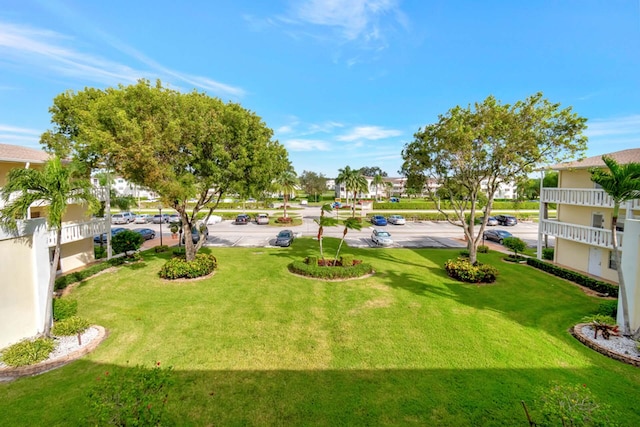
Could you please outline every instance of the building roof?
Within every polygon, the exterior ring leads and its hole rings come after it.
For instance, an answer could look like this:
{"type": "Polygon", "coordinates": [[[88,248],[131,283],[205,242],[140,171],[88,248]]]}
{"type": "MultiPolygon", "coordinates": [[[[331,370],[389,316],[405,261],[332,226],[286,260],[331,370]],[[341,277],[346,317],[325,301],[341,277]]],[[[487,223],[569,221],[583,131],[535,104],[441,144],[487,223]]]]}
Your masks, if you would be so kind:
{"type": "Polygon", "coordinates": [[[49,154],[41,150],[19,146],[0,143],[0,162],[16,162],[43,163],[49,159],[49,154]]]}
{"type": "Polygon", "coordinates": [[[636,148],[634,149],[629,149],[607,154],[595,156],[575,161],[559,163],[545,168],[546,169],[557,170],[580,169],[588,169],[594,167],[606,167],[601,157],[606,156],[612,158],[619,164],[640,163],[640,148],[636,148]]]}

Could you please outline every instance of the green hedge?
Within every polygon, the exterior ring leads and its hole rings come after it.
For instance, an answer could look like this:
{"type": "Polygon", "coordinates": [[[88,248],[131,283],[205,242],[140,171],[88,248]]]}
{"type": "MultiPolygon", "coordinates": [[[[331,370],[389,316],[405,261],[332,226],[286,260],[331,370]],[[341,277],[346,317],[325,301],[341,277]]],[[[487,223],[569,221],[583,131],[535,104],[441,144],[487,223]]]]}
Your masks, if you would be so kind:
{"type": "Polygon", "coordinates": [[[573,282],[586,287],[602,294],[606,294],[613,297],[618,297],[618,287],[609,283],[597,280],[574,271],[570,270],[533,258],[527,258],[527,264],[534,267],[554,275],[573,282]]]}
{"type": "Polygon", "coordinates": [[[199,253],[193,261],[187,261],[184,258],[178,257],[173,258],[166,262],[159,272],[159,276],[165,279],[172,280],[182,278],[195,278],[205,276],[213,272],[217,265],[217,261],[214,255],[199,253]]]}
{"type": "Polygon", "coordinates": [[[364,263],[348,266],[320,266],[302,261],[295,261],[288,265],[290,272],[306,276],[321,279],[343,279],[360,277],[368,274],[373,273],[373,267],[369,264],[364,263]]]}
{"type": "Polygon", "coordinates": [[[86,279],[100,272],[113,266],[124,265],[125,259],[121,257],[119,258],[113,258],[108,261],[93,265],[85,269],[62,276],[56,279],[54,287],[55,290],[60,290],[65,288],[69,285],[86,279]]]}
{"type": "Polygon", "coordinates": [[[58,336],[70,336],[80,334],[82,333],[90,326],[88,321],[86,319],[76,316],[74,316],[54,323],[52,330],[53,335],[58,336]]]}
{"type": "MultiPolygon", "coordinates": [[[[387,202],[374,202],[373,209],[388,210],[433,210],[437,209],[437,204],[436,202],[425,200],[427,201],[417,201],[407,202],[403,201],[395,203],[387,202]]],[[[539,203],[527,201],[526,202],[508,201],[494,201],[492,208],[494,210],[514,210],[516,211],[520,209],[527,210],[539,210],[539,203]]],[[[440,202],[440,207],[445,210],[452,209],[451,203],[444,200],[440,202]]]]}

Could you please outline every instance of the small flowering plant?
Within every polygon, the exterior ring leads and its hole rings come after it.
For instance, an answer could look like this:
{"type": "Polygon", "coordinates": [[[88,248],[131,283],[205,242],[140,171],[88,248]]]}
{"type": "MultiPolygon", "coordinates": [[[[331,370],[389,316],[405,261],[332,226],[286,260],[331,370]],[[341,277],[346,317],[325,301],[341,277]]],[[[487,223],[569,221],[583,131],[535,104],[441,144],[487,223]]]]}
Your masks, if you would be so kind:
{"type": "Polygon", "coordinates": [[[119,426],[138,425],[161,425],[165,407],[168,397],[169,388],[172,383],[171,375],[172,367],[162,369],[159,361],[150,369],[138,365],[134,368],[120,370],[106,371],[96,378],[96,384],[89,393],[94,419],[96,425],[114,425],[119,426]]]}

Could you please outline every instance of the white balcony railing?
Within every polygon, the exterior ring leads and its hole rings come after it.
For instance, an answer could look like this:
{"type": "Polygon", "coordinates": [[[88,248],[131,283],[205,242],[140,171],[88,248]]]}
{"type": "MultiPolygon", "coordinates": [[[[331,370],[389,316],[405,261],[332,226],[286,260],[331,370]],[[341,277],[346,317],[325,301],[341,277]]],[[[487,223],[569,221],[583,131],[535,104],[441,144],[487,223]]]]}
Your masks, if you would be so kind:
{"type": "MultiPolygon", "coordinates": [[[[67,223],[62,225],[61,243],[63,244],[81,240],[91,237],[92,238],[98,234],[106,233],[106,221],[103,219],[94,219],[86,222],[74,223],[67,223]]],[[[49,230],[48,241],[49,247],[52,247],[56,245],[56,229],[49,230]]]]}
{"type": "MultiPolygon", "coordinates": [[[[540,229],[542,234],[550,235],[555,237],[583,243],[590,245],[609,249],[613,249],[612,240],[612,234],[610,230],[561,222],[554,220],[540,220],[540,229]]],[[[623,233],[618,231],[617,235],[618,243],[618,247],[622,248],[623,233]]]]}
{"type": "MultiPolygon", "coordinates": [[[[562,204],[584,206],[596,207],[613,208],[613,200],[604,190],[598,189],[570,188],[542,188],[541,202],[562,204]]],[[[640,200],[636,199],[620,205],[624,208],[640,209],[640,200]]]]}

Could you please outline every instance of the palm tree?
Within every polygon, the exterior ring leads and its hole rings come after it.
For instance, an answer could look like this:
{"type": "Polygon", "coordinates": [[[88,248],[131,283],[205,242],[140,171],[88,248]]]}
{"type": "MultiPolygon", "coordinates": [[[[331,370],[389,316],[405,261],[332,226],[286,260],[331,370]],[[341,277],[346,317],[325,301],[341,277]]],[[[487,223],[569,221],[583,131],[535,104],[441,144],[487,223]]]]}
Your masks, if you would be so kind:
{"type": "Polygon", "coordinates": [[[612,238],[612,243],[618,275],[623,322],[623,335],[628,336],[631,334],[629,320],[628,303],[620,256],[618,249],[617,232],[616,227],[619,214],[619,209],[621,204],[627,201],[640,198],[640,163],[629,163],[624,165],[620,165],[613,159],[609,157],[603,156],[602,159],[609,170],[594,168],[590,170],[592,181],[600,185],[605,192],[613,199],[614,204],[611,224],[612,238]]]}
{"type": "Polygon", "coordinates": [[[384,183],[385,189],[385,191],[387,199],[390,199],[391,197],[392,192],[393,188],[393,183],[389,181],[387,181],[384,183]]]}
{"type": "Polygon", "coordinates": [[[337,225],[338,220],[334,218],[325,216],[325,212],[332,212],[331,204],[324,204],[321,209],[320,218],[314,220],[319,226],[317,237],[319,244],[321,258],[324,263],[323,242],[323,235],[324,227],[333,226],[337,225]]]}
{"type": "Polygon", "coordinates": [[[371,181],[371,186],[375,188],[375,196],[377,202],[379,200],[378,193],[380,186],[384,185],[384,179],[382,175],[378,174],[376,174],[373,178],[372,183],[371,181]]]}
{"type": "Polygon", "coordinates": [[[297,176],[294,170],[290,169],[283,172],[276,178],[275,183],[279,191],[283,193],[284,207],[284,212],[283,214],[284,218],[287,218],[287,206],[289,199],[290,195],[295,192],[295,187],[298,181],[297,176]]]}
{"type": "Polygon", "coordinates": [[[368,184],[366,178],[357,170],[352,170],[348,165],[343,169],[339,169],[339,174],[337,179],[340,183],[344,183],[346,192],[353,192],[352,209],[352,217],[355,217],[355,202],[358,192],[362,193],[368,191],[368,184]]]}
{"type": "Polygon", "coordinates": [[[5,203],[5,207],[0,212],[0,222],[9,229],[17,230],[16,218],[27,218],[30,206],[36,202],[46,202],[47,221],[49,228],[56,230],[56,242],[47,291],[47,300],[43,335],[49,337],[51,332],[53,294],[57,268],[59,261],[62,236],[62,220],[68,204],[87,203],[91,206],[92,210],[96,208],[97,201],[90,190],[90,184],[88,180],[74,177],[71,167],[63,167],[59,158],[55,157],[46,162],[42,170],[18,168],[10,170],[6,184],[0,191],[0,196],[5,203]]]}
{"type": "Polygon", "coordinates": [[[362,223],[358,219],[351,217],[353,218],[347,218],[344,223],[345,226],[343,231],[343,235],[338,248],[334,261],[334,265],[336,265],[340,251],[344,241],[349,229],[358,230],[362,229],[362,223]]]}

